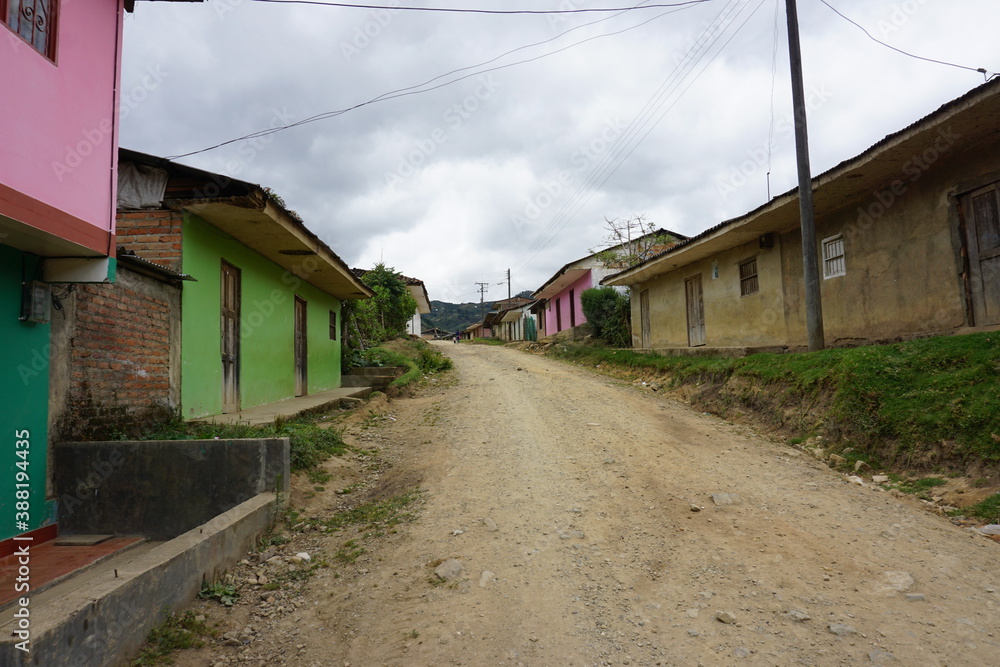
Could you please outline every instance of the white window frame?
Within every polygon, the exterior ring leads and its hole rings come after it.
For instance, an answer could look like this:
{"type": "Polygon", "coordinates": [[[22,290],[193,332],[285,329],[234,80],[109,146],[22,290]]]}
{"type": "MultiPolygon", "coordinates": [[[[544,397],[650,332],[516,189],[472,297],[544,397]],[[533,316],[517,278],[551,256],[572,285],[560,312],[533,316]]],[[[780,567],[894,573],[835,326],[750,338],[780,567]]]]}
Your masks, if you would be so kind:
{"type": "Polygon", "coordinates": [[[843,233],[824,238],[821,242],[822,259],[824,279],[827,279],[846,275],[846,250],[843,233]],[[841,269],[836,272],[830,272],[829,267],[829,261],[840,258],[841,269]],[[836,241],[840,241],[840,254],[828,256],[828,250],[836,241]]]}

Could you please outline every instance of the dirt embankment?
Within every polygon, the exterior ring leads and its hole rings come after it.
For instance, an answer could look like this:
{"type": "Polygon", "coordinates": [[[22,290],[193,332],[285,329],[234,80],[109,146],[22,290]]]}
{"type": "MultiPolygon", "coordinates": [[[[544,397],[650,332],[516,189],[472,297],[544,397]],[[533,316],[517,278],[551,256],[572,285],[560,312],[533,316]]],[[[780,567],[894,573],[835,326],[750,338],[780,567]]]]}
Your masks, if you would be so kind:
{"type": "Polygon", "coordinates": [[[593,372],[515,350],[482,346],[447,346],[456,363],[453,380],[409,398],[361,410],[346,435],[362,452],[327,467],[336,476],[321,485],[299,479],[292,504],[302,525],[270,553],[247,555],[240,598],[232,609],[201,602],[197,610],[230,634],[177,661],[183,667],[214,665],[364,666],[517,665],[993,665],[999,648],[1000,602],[995,574],[997,545],[872,485],[867,473],[860,486],[795,448],[692,409],[675,400],[593,372]],[[407,507],[416,520],[381,530],[357,523],[334,531],[304,530],[366,500],[387,501],[417,487],[420,499],[407,507]],[[297,550],[327,564],[300,581],[281,580],[297,550]]]}

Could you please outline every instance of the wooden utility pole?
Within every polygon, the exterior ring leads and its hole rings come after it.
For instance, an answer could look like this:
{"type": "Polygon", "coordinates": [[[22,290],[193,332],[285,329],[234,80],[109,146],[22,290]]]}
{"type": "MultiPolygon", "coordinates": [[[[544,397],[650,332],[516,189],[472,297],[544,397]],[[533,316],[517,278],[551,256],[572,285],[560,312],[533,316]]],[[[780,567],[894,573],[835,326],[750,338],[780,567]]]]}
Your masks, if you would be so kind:
{"type": "Polygon", "coordinates": [[[475,284],[477,285],[480,292],[480,319],[483,320],[484,318],[484,294],[487,287],[490,284],[486,282],[476,282],[475,284]]]}
{"type": "Polygon", "coordinates": [[[788,35],[798,173],[800,213],[808,345],[811,352],[825,348],[822,308],[816,238],[814,209],[809,158],[805,100],[796,4],[796,0],[786,0],[788,35]]]}
{"type": "Polygon", "coordinates": [[[511,293],[511,269],[507,268],[507,275],[508,297],[508,301],[512,298],[511,293]]]}

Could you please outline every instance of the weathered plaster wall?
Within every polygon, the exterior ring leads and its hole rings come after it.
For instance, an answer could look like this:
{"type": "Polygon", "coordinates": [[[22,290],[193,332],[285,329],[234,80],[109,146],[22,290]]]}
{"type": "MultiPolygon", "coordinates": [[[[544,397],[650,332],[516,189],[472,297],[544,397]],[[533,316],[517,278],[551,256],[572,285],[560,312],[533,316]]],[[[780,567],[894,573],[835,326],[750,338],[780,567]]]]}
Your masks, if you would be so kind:
{"type": "MultiPolygon", "coordinates": [[[[817,220],[817,241],[841,232],[844,236],[846,275],[821,280],[826,342],[832,344],[952,332],[968,323],[961,275],[963,268],[962,241],[958,233],[959,220],[954,195],[980,185],[990,178],[1000,179],[1000,140],[990,145],[980,145],[970,150],[939,153],[938,160],[923,162],[927,169],[918,169],[915,163],[902,165],[898,178],[817,220]]],[[[785,252],[788,335],[793,345],[806,343],[801,252],[785,252]]],[[[801,247],[797,230],[782,236],[784,247],[793,249],[801,247]]]]}
{"type": "MultiPolygon", "coordinates": [[[[956,195],[1000,179],[1000,137],[965,149],[960,142],[943,150],[932,145],[899,165],[899,174],[876,190],[845,199],[836,211],[817,211],[817,254],[821,259],[821,241],[840,233],[844,238],[846,275],[824,278],[820,259],[821,285],[826,343],[832,345],[952,332],[968,323],[962,279],[963,259],[956,195]]],[[[704,292],[707,346],[803,345],[807,343],[800,231],[792,229],[778,235],[774,250],[757,250],[757,240],[635,285],[632,294],[633,323],[640,323],[639,293],[649,288],[653,348],[688,346],[684,279],[701,272],[704,292]],[[760,294],[753,297],[740,297],[737,262],[759,251],[760,294]],[[712,280],[712,262],[719,262],[719,279],[712,280]]]]}
{"type": "Polygon", "coordinates": [[[693,263],[635,286],[631,296],[633,329],[638,336],[641,321],[639,293],[649,289],[651,344],[652,349],[688,346],[688,334],[685,280],[701,274],[705,316],[706,347],[781,345],[785,335],[784,316],[781,303],[782,285],[780,260],[783,244],[776,243],[773,249],[760,249],[756,237],[752,242],[746,243],[708,259],[693,263]],[[759,292],[741,297],[739,263],[753,257],[757,259],[759,292]]]}
{"type": "Polygon", "coordinates": [[[222,413],[222,379],[220,314],[221,302],[220,274],[222,259],[241,269],[241,407],[246,408],[294,397],[295,389],[294,366],[294,296],[299,295],[307,301],[308,368],[308,389],[312,393],[340,386],[340,339],[329,340],[329,313],[333,310],[341,320],[340,301],[316,288],[294,274],[283,269],[198,217],[185,215],[183,240],[183,271],[198,280],[185,286],[182,301],[182,412],[185,419],[222,413]]]}

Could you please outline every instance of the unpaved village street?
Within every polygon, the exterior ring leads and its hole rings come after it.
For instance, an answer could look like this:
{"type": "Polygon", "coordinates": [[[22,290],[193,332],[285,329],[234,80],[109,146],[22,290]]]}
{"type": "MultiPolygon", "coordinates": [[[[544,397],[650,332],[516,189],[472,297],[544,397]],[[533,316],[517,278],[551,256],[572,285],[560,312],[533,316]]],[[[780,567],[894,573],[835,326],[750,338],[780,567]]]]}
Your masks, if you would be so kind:
{"type": "MultiPolygon", "coordinates": [[[[438,343],[456,364],[438,385],[381,406],[381,420],[362,406],[346,437],[392,462],[379,481],[385,491],[424,490],[415,521],[398,526],[396,533],[364,543],[365,552],[354,562],[317,570],[298,605],[276,614],[261,587],[244,586],[238,606],[207,612],[228,631],[250,626],[244,646],[213,646],[178,657],[181,665],[252,664],[336,667],[474,665],[840,665],[1000,665],[998,545],[865,482],[864,488],[795,449],[694,410],[672,398],[623,383],[597,372],[509,348],[438,343]],[[456,577],[441,582],[434,571],[446,559],[457,559],[465,569],[456,577]]],[[[332,554],[352,535],[348,532],[302,536],[287,549],[332,554]]],[[[312,512],[334,506],[336,481],[312,501],[312,512]]]]}

